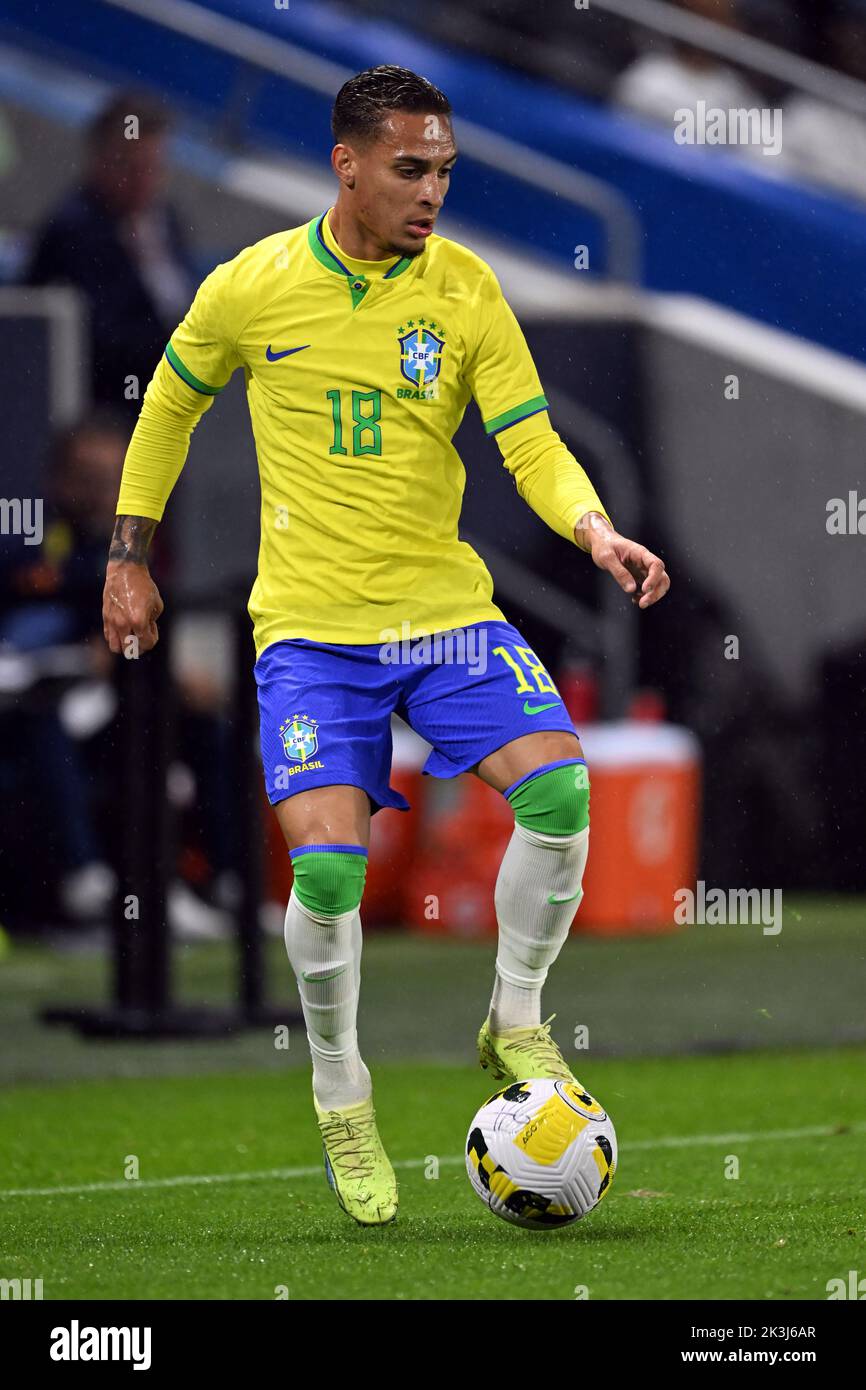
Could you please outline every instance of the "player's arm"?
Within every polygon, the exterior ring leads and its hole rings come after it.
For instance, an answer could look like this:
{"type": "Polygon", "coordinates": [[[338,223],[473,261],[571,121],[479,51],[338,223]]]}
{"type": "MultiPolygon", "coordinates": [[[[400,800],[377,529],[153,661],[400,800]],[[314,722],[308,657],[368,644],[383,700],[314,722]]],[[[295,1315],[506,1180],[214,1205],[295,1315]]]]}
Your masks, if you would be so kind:
{"type": "Polygon", "coordinates": [[[109,550],[102,610],[104,635],[111,651],[115,653],[128,653],[129,638],[134,638],[137,645],[135,654],[150,650],[158,639],[157,621],[163,610],[162,600],[148,569],[147,552],[158,522],[152,518],[133,515],[118,515],[109,550]]]}
{"type": "Polygon", "coordinates": [[[157,621],[164,607],[148,568],[148,549],[169,497],[186,461],[192,431],[241,362],[236,345],[232,262],[217,267],[201,285],[190,310],[170,340],[148,386],[125,459],[117,505],[117,516],[109,551],[103,599],[103,630],[112,653],[128,652],[130,638],[135,639],[137,653],[149,651],[158,639],[157,621]]]}
{"type": "Polygon", "coordinates": [[[547,402],[527,343],[492,271],[487,271],[480,284],[474,319],[479,333],[467,363],[466,379],[478,404],[487,434],[495,437],[505,464],[524,500],[556,532],[590,554],[596,566],[608,571],[640,607],[646,608],[663,596],[670,584],[662,561],[640,544],[618,534],[585,471],[550,424],[547,402]]]}

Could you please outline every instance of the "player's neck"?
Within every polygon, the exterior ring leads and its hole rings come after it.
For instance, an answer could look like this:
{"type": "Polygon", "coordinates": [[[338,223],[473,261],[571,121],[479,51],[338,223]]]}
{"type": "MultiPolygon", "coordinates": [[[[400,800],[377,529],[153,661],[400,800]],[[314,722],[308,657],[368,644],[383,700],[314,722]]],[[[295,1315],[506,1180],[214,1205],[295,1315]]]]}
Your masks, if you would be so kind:
{"type": "Polygon", "coordinates": [[[326,217],[329,228],[338,246],[346,256],[352,259],[372,262],[393,260],[400,253],[394,252],[383,255],[381,246],[375,243],[367,230],[348,214],[346,208],[341,208],[338,202],[326,217]]]}

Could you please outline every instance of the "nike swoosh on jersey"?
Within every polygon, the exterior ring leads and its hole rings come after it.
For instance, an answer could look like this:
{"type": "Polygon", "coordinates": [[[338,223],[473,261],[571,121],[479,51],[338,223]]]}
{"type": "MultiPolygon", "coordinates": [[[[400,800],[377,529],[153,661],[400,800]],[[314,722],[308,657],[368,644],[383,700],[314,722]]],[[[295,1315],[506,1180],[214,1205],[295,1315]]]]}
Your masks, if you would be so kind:
{"type": "Polygon", "coordinates": [[[561,703],[561,701],[557,701],[537,706],[531,706],[528,700],[523,704],[523,712],[528,715],[534,715],[555,707],[561,703]]]}
{"type": "Polygon", "coordinates": [[[306,349],[311,345],[305,345],[276,352],[273,351],[270,343],[266,350],[266,356],[267,360],[273,362],[281,359],[287,356],[306,349]]]}

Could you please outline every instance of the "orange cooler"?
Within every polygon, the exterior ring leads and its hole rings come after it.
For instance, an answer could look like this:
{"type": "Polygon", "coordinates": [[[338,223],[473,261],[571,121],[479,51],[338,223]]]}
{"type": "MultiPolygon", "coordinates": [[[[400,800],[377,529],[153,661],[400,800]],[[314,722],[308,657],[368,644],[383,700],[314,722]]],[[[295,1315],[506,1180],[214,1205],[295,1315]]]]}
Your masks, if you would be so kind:
{"type": "Polygon", "coordinates": [[[623,932],[674,930],[674,894],[680,889],[695,886],[700,821],[701,775],[700,745],[690,730],[666,724],[624,721],[580,726],[579,732],[590,774],[590,851],[584,881],[585,894],[576,919],[575,930],[608,934],[623,932]]]}
{"type": "MultiPolygon", "coordinates": [[[[591,776],[590,851],[575,932],[610,934],[674,930],[674,894],[696,880],[701,794],[700,743],[688,729],[662,723],[628,720],[608,723],[579,723],[578,730],[591,776]]],[[[513,812],[503,797],[469,774],[445,781],[421,776],[429,745],[395,719],[392,785],[411,801],[412,811],[381,810],[372,820],[370,853],[362,914],[365,926],[406,924],[429,933],[466,937],[493,936],[497,930],[493,896],[499,866],[512,832],[513,812]]],[[[288,897],[292,871],[274,815],[269,809],[270,888],[279,900],[288,897]]]]}
{"type": "MultiPolygon", "coordinates": [[[[700,749],[696,737],[686,729],[660,723],[625,721],[596,724],[580,723],[579,732],[591,777],[590,850],[584,881],[585,894],[575,921],[574,931],[609,934],[674,930],[674,893],[695,883],[700,811],[700,749]]],[[[425,778],[423,828],[417,839],[417,853],[405,880],[404,919],[418,930],[467,937],[494,935],[497,931],[493,895],[499,865],[511,834],[514,816],[505,799],[468,774],[447,783],[425,778]]]]}

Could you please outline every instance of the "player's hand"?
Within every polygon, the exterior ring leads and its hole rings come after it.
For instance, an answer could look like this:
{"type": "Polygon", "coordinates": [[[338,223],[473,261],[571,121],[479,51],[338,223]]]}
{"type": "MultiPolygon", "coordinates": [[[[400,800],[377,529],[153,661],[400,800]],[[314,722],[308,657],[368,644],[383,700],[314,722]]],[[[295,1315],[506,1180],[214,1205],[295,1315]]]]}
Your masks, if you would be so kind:
{"type": "Polygon", "coordinates": [[[158,641],[157,620],[165,607],[146,565],[125,560],[109,561],[107,566],[102,609],[104,636],[112,653],[133,657],[151,650],[158,641]]]}
{"type": "Polygon", "coordinates": [[[623,536],[611,529],[598,527],[590,530],[590,553],[595,564],[601,569],[608,571],[639,608],[646,609],[663,598],[670,588],[670,580],[662,560],[642,545],[623,536]]]}

